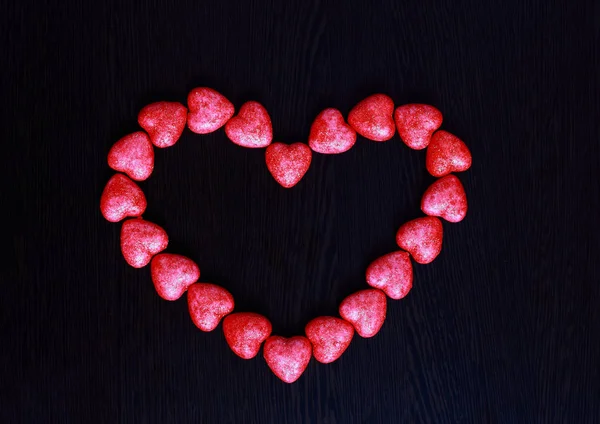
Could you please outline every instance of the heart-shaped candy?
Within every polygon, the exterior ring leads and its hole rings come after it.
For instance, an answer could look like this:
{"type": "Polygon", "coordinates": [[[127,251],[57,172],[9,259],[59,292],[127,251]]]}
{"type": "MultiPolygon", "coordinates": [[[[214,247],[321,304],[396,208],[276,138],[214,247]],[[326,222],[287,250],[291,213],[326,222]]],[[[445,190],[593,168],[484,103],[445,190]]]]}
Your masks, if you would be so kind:
{"type": "Polygon", "coordinates": [[[110,222],[117,222],[127,217],[133,217],[140,216],[145,210],[147,206],[147,202],[144,194],[137,184],[136,184],[126,176],[122,174],[115,174],[107,183],[101,196],[100,207],[102,213],[106,220],[110,222]]]}
{"type": "Polygon", "coordinates": [[[368,139],[375,141],[386,141],[393,137],[395,133],[395,124],[393,119],[394,105],[393,101],[389,96],[382,94],[374,94],[359,102],[350,112],[348,116],[348,122],[356,132],[368,139]]]}
{"type": "Polygon", "coordinates": [[[443,230],[441,221],[435,217],[424,217],[415,219],[404,224],[400,227],[396,235],[396,241],[399,247],[409,252],[416,262],[422,264],[427,264],[433,261],[438,255],[442,249],[443,230]]]}
{"type": "Polygon", "coordinates": [[[111,168],[117,171],[126,173],[131,178],[138,181],[142,181],[148,178],[152,173],[154,166],[154,152],[152,144],[147,134],[141,130],[128,135],[122,138],[113,145],[108,154],[108,163],[111,168]]]}
{"type": "Polygon", "coordinates": [[[322,363],[330,363],[338,359],[349,346],[354,334],[354,327],[348,322],[339,318],[328,316],[314,318],[305,326],[305,332],[313,347],[313,354],[316,360],[322,363]]]}
{"type": "Polygon", "coordinates": [[[298,183],[308,170],[312,159],[312,151],[308,146],[302,143],[296,143],[289,145],[282,143],[274,143],[267,147],[265,154],[266,164],[268,169],[276,181],[285,188],[290,188],[298,183]]]}
{"type": "Polygon", "coordinates": [[[159,253],[167,247],[168,243],[168,236],[164,229],[155,224],[140,218],[136,218],[125,221],[122,226],[120,236],[122,253],[128,264],[135,268],[141,268],[147,265],[155,254],[159,253]]]}
{"type": "Polygon", "coordinates": [[[235,354],[244,359],[250,359],[254,357],[258,354],[261,345],[269,336],[272,330],[272,326],[269,320],[265,317],[259,314],[247,312],[240,312],[232,314],[226,316],[223,321],[223,328],[225,339],[232,350],[235,354]]]}
{"type": "Polygon", "coordinates": [[[187,102],[189,110],[187,118],[187,124],[191,131],[198,134],[205,134],[213,132],[222,127],[234,114],[234,106],[225,96],[213,89],[205,87],[199,87],[193,89],[188,95],[187,102]]]}
{"type": "Polygon", "coordinates": [[[471,154],[464,142],[454,135],[446,131],[441,130],[435,132],[428,147],[426,155],[426,167],[430,174],[436,177],[441,177],[449,174],[453,172],[459,172],[467,170],[471,166],[472,160],[471,154]]]}
{"type": "Polygon", "coordinates": [[[430,216],[436,216],[445,219],[446,221],[455,223],[463,220],[467,212],[467,197],[463,186],[458,178],[454,175],[450,174],[434,182],[424,193],[421,203],[421,208],[424,213],[430,216]]]}
{"type": "Polygon", "coordinates": [[[230,119],[225,126],[225,131],[228,138],[234,143],[244,147],[253,148],[263,148],[268,146],[271,142],[273,137],[271,120],[267,111],[260,103],[253,101],[249,101],[242,105],[237,116],[230,119]]]}
{"type": "Polygon", "coordinates": [[[441,112],[436,108],[432,106],[423,104],[406,104],[395,109],[394,118],[399,135],[403,142],[412,149],[419,150],[426,148],[429,144],[433,133],[441,126],[443,118],[441,112]]]}
{"type": "Polygon", "coordinates": [[[207,332],[214,330],[218,325],[221,319],[233,311],[234,307],[234,300],[232,295],[225,289],[219,286],[208,283],[197,283],[188,287],[188,293],[187,295],[189,312],[192,320],[197,327],[201,330],[207,332]]]}
{"type": "Polygon", "coordinates": [[[391,299],[400,299],[406,296],[412,287],[413,281],[413,272],[409,253],[402,251],[397,251],[385,255],[372,262],[367,269],[366,274],[367,283],[371,286],[383,290],[391,299]]]}
{"type": "Polygon", "coordinates": [[[179,139],[185,127],[187,119],[187,108],[178,102],[174,102],[160,101],[146,106],[139,112],[138,119],[138,123],[149,135],[152,143],[157,147],[164,148],[174,145],[179,139]]]}
{"type": "Polygon", "coordinates": [[[190,285],[194,284],[200,278],[200,270],[197,264],[187,257],[180,255],[164,253],[165,254],[159,254],[153,257],[151,263],[151,277],[156,290],[160,297],[166,300],[173,301],[178,299],[183,295],[190,285]]]}
{"type": "Polygon", "coordinates": [[[263,350],[263,355],[267,364],[276,376],[286,383],[293,383],[301,376],[310,361],[312,354],[312,346],[308,339],[302,336],[295,336],[290,338],[286,338],[278,336],[271,336],[266,341],[263,350]]]}
{"type": "Polygon", "coordinates": [[[343,117],[340,111],[334,108],[329,108],[322,111],[315,119],[311,127],[309,137],[308,143],[311,149],[316,152],[326,154],[337,154],[342,153],[348,150],[355,144],[357,136],[353,128],[345,122],[343,117]]]}
{"type": "Polygon", "coordinates": [[[365,289],[357,292],[345,298],[340,305],[339,312],[341,317],[353,325],[356,331],[361,337],[368,338],[373,337],[380,329],[385,321],[386,313],[386,295],[381,290],[375,289],[365,289]]]}

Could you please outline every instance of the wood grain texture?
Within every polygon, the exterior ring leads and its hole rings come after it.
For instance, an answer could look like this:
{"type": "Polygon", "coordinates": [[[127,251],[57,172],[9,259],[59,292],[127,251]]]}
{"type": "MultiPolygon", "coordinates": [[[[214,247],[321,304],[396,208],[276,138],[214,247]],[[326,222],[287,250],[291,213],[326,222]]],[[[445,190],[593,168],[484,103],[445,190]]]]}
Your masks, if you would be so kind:
{"type": "MultiPolygon", "coordinates": [[[[135,5],[131,2],[12,2],[3,6],[1,34],[5,59],[2,140],[6,148],[2,196],[9,252],[3,259],[0,317],[0,422],[9,423],[465,423],[600,423],[600,270],[599,262],[600,162],[600,7],[598,2],[518,1],[362,2],[324,1],[182,1],[146,0],[135,5]],[[373,92],[385,92],[397,103],[429,102],[444,112],[444,128],[464,139],[474,154],[473,168],[460,176],[471,206],[465,222],[445,226],[444,251],[433,264],[415,267],[415,287],[405,300],[389,302],[387,321],[374,339],[356,338],[341,359],[327,366],[313,360],[297,384],[286,385],[273,376],[262,359],[240,360],[227,348],[221,329],[202,335],[189,319],[185,301],[165,302],[155,294],[148,270],[128,268],[119,251],[119,226],[104,221],[98,208],[101,191],[112,174],[105,161],[109,148],[118,138],[137,129],[136,113],[149,102],[161,100],[185,101],[189,89],[203,84],[223,92],[238,108],[247,100],[261,101],[271,114],[276,141],[306,142],[312,120],[325,107],[338,107],[345,115],[355,103],[373,92]]],[[[370,261],[396,248],[393,235],[401,223],[419,215],[420,196],[433,180],[424,170],[424,152],[410,151],[397,137],[383,144],[360,139],[352,150],[339,156],[315,155],[309,172],[297,187],[285,191],[273,181],[264,164],[264,150],[243,149],[228,141],[222,131],[201,137],[186,131],[177,146],[156,152],[156,168],[150,180],[141,183],[150,204],[145,217],[165,227],[171,238],[169,251],[187,255],[199,263],[203,280],[221,284],[234,294],[237,310],[252,310],[269,316],[278,335],[300,334],[309,319],[335,313],[342,298],[365,285],[364,272],[370,261]]]]}

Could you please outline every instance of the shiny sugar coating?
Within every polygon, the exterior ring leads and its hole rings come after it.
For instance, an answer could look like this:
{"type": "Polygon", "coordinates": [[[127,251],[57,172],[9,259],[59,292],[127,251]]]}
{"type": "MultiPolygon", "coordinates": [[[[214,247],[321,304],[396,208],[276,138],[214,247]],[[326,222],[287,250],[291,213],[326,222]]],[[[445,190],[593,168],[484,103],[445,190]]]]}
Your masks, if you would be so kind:
{"type": "Polygon", "coordinates": [[[454,135],[446,131],[441,130],[435,132],[428,147],[426,155],[426,167],[430,174],[436,177],[441,177],[449,174],[453,172],[461,172],[470,168],[472,161],[472,157],[470,152],[464,142],[454,135]]]}
{"type": "Polygon", "coordinates": [[[296,143],[289,145],[282,143],[273,143],[266,149],[265,156],[267,168],[277,182],[282,186],[286,188],[291,188],[299,182],[308,170],[310,166],[312,158],[312,151],[308,146],[302,143],[296,143]]]}
{"type": "Polygon", "coordinates": [[[152,173],[154,166],[154,152],[152,144],[148,135],[142,131],[137,131],[122,138],[115,143],[110,150],[108,156],[108,163],[111,168],[117,171],[126,173],[132,179],[138,181],[146,180],[152,173]]]}
{"type": "Polygon", "coordinates": [[[272,142],[273,134],[271,120],[267,111],[260,103],[253,101],[249,101],[242,105],[237,116],[230,119],[225,126],[225,131],[228,138],[234,143],[244,147],[253,148],[262,148],[266,147],[272,142]]]}
{"type": "Polygon", "coordinates": [[[462,221],[466,215],[468,207],[466,193],[459,179],[455,176],[451,174],[441,178],[432,184],[425,192],[422,198],[421,204],[421,208],[424,213],[430,216],[440,217],[449,222],[456,223],[462,221]]]}
{"type": "Polygon", "coordinates": [[[345,320],[353,325],[356,331],[361,337],[368,338],[375,336],[382,326],[385,320],[386,314],[386,304],[387,306],[386,295],[381,290],[375,289],[365,289],[357,292],[345,298],[340,305],[339,310],[340,316],[345,320]]]}
{"type": "Polygon", "coordinates": [[[198,134],[205,134],[213,132],[222,127],[234,115],[234,106],[225,96],[213,89],[205,87],[194,88],[188,95],[187,100],[189,111],[187,119],[187,124],[191,131],[198,134]]]}
{"type": "Polygon", "coordinates": [[[101,196],[100,204],[100,208],[104,218],[110,222],[118,222],[127,217],[135,217],[143,214],[147,206],[147,202],[144,194],[137,184],[136,184],[126,176],[122,174],[115,174],[107,183],[101,196]]]}
{"type": "Polygon", "coordinates": [[[267,364],[276,376],[286,383],[293,383],[301,376],[310,361],[312,354],[312,346],[308,339],[302,336],[298,336],[287,338],[276,336],[271,336],[266,341],[263,350],[263,355],[267,364]]]}
{"type": "Polygon", "coordinates": [[[391,139],[395,133],[395,124],[392,116],[394,111],[394,105],[393,101],[389,96],[382,94],[374,94],[359,102],[350,112],[348,116],[348,122],[353,129],[365,138],[375,141],[381,142],[391,139]]]}
{"type": "Polygon", "coordinates": [[[235,354],[244,359],[250,359],[254,357],[258,354],[261,345],[269,336],[272,330],[272,326],[269,320],[265,317],[256,313],[246,312],[241,312],[232,314],[226,316],[223,321],[223,330],[226,341],[235,354]]]}
{"type": "Polygon", "coordinates": [[[315,119],[311,127],[309,137],[308,144],[313,151],[324,154],[338,154],[347,151],[354,146],[357,136],[353,128],[345,122],[343,117],[340,111],[334,108],[329,108],[322,111],[315,119]]]}
{"type": "Polygon", "coordinates": [[[443,118],[442,113],[436,108],[432,106],[423,104],[406,104],[395,109],[394,118],[399,135],[403,142],[412,149],[419,150],[426,148],[429,144],[433,133],[441,126],[443,118]]]}
{"type": "Polygon", "coordinates": [[[135,218],[124,222],[121,229],[121,249],[124,257],[128,264],[135,268],[141,268],[147,265],[151,260],[154,255],[166,249],[168,242],[168,236],[164,229],[155,224],[140,218],[135,218]]]}
{"type": "Polygon", "coordinates": [[[313,347],[313,354],[316,360],[322,363],[330,363],[338,359],[344,352],[350,344],[354,334],[354,327],[348,322],[339,318],[328,316],[314,318],[305,326],[305,334],[310,341],[313,347]]]}
{"type": "Polygon", "coordinates": [[[197,283],[188,287],[187,297],[190,316],[194,324],[201,330],[207,332],[214,330],[218,325],[221,319],[233,311],[234,307],[234,300],[232,295],[225,289],[214,284],[206,283],[197,283]]]}
{"type": "Polygon", "coordinates": [[[149,135],[152,143],[157,147],[162,148],[173,146],[179,139],[185,127],[187,119],[187,108],[180,103],[174,102],[161,101],[146,106],[139,112],[138,119],[138,123],[149,135]]]}
{"type": "Polygon", "coordinates": [[[396,241],[399,247],[409,252],[416,262],[422,264],[427,264],[433,261],[441,252],[443,236],[443,230],[441,221],[435,217],[425,217],[415,219],[406,223],[401,226],[396,235],[396,241]]]}
{"type": "Polygon", "coordinates": [[[167,253],[154,256],[151,262],[151,277],[156,290],[160,297],[166,300],[173,301],[178,299],[183,295],[190,285],[194,284],[200,278],[200,270],[197,264],[190,259],[184,256],[173,254],[165,254],[167,253]]]}
{"type": "Polygon", "coordinates": [[[391,299],[400,299],[406,296],[411,289],[413,284],[413,271],[410,256],[407,252],[401,251],[397,251],[385,255],[372,262],[367,269],[366,274],[367,283],[372,287],[383,290],[391,299]]]}

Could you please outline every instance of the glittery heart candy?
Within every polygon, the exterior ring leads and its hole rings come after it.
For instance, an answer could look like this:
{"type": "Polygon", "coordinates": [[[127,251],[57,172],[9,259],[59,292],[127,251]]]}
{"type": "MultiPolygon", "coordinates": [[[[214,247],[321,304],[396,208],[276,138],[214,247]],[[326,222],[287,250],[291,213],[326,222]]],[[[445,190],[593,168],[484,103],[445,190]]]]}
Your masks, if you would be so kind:
{"type": "Polygon", "coordinates": [[[441,126],[443,118],[441,112],[436,108],[432,106],[423,104],[406,104],[395,109],[394,118],[399,135],[403,142],[412,149],[419,150],[426,148],[429,144],[432,134],[441,126]]]}
{"type": "Polygon", "coordinates": [[[205,134],[213,132],[222,127],[234,114],[234,106],[227,98],[215,90],[207,87],[200,87],[192,90],[188,95],[187,102],[189,110],[187,120],[187,124],[191,131],[198,134],[205,134]]]}
{"type": "Polygon", "coordinates": [[[265,153],[266,163],[268,169],[276,181],[285,188],[290,188],[297,184],[309,169],[312,157],[312,151],[308,146],[302,143],[296,143],[289,145],[282,143],[273,143],[267,148],[265,153]]]}
{"type": "Polygon", "coordinates": [[[226,316],[223,321],[223,328],[225,339],[232,350],[235,354],[244,359],[250,359],[254,357],[258,354],[261,344],[271,335],[272,327],[270,321],[265,317],[256,313],[244,312],[231,314],[226,316]]]}
{"type": "Polygon", "coordinates": [[[312,354],[312,346],[308,339],[302,336],[295,336],[290,338],[286,338],[278,336],[271,336],[266,341],[263,350],[263,355],[267,364],[276,376],[286,383],[293,383],[301,376],[310,361],[312,354]]]}
{"type": "Polygon", "coordinates": [[[353,128],[345,122],[343,117],[340,111],[334,108],[329,108],[322,111],[315,119],[311,127],[308,142],[311,149],[316,152],[326,154],[337,154],[342,153],[348,150],[355,144],[357,136],[353,128]]]}
{"type": "Polygon", "coordinates": [[[166,254],[159,254],[153,257],[151,263],[151,277],[156,290],[160,297],[166,300],[173,301],[178,299],[183,295],[190,285],[194,284],[200,278],[200,271],[198,265],[193,261],[185,256],[165,253],[166,254]]]}
{"type": "Polygon", "coordinates": [[[454,135],[446,131],[442,130],[435,132],[428,147],[426,155],[426,167],[430,174],[436,177],[441,177],[454,172],[459,172],[467,170],[471,166],[472,160],[471,154],[464,142],[454,135]]]}
{"type": "Polygon", "coordinates": [[[219,286],[208,283],[197,283],[188,287],[188,309],[193,322],[201,330],[207,332],[214,330],[218,325],[221,319],[233,311],[234,307],[234,300],[232,295],[225,289],[219,286]]]}
{"type": "Polygon", "coordinates": [[[107,183],[101,196],[100,207],[102,213],[106,220],[110,222],[117,222],[127,217],[133,217],[140,216],[145,210],[147,206],[147,202],[144,193],[136,184],[123,174],[115,174],[107,183]]]}
{"type": "Polygon", "coordinates": [[[180,103],[176,102],[159,101],[146,106],[141,110],[138,116],[138,123],[149,135],[152,143],[157,147],[164,148],[174,145],[179,139],[185,127],[187,119],[187,108],[180,103]]]}
{"type": "Polygon", "coordinates": [[[386,313],[386,296],[381,290],[375,289],[365,289],[357,292],[345,298],[340,305],[339,312],[341,317],[353,325],[356,331],[361,337],[368,338],[373,337],[380,329],[385,321],[386,313]]]}
{"type": "Polygon", "coordinates": [[[135,268],[141,268],[147,265],[155,254],[159,253],[167,247],[168,243],[168,236],[164,229],[155,224],[140,218],[135,218],[124,222],[121,229],[121,249],[124,257],[128,264],[135,268]]]}
{"type": "Polygon", "coordinates": [[[147,134],[142,131],[137,131],[122,138],[113,145],[108,154],[108,163],[111,168],[117,171],[126,173],[131,178],[138,181],[142,181],[148,178],[152,173],[154,166],[154,152],[152,144],[147,134]]]}
{"type": "Polygon", "coordinates": [[[406,296],[412,287],[413,279],[413,272],[409,253],[402,251],[397,251],[385,255],[372,262],[367,269],[366,276],[367,283],[372,287],[382,289],[391,299],[400,299],[406,296]]]}
{"type": "Polygon", "coordinates": [[[313,354],[316,360],[322,363],[330,363],[338,359],[349,346],[354,334],[354,328],[350,323],[342,319],[328,316],[314,318],[305,326],[305,332],[313,347],[313,354]]]}
{"type": "Polygon", "coordinates": [[[426,191],[423,196],[421,203],[421,208],[424,213],[430,216],[436,216],[445,219],[446,221],[455,223],[463,220],[467,212],[467,197],[463,186],[458,178],[453,175],[447,175],[434,182],[426,191]]]}
{"type": "Polygon", "coordinates": [[[395,124],[392,115],[394,111],[394,105],[393,101],[389,96],[382,94],[374,94],[359,102],[350,112],[348,116],[348,122],[356,132],[368,139],[375,141],[386,141],[393,137],[395,130],[395,124]]]}
{"type": "Polygon", "coordinates": [[[441,221],[435,217],[425,217],[415,219],[404,224],[400,227],[396,235],[396,241],[399,247],[409,252],[416,262],[422,264],[427,264],[433,261],[438,255],[442,249],[443,230],[441,221]]]}
{"type": "Polygon", "coordinates": [[[228,138],[234,143],[244,147],[255,148],[261,148],[266,147],[272,142],[272,125],[271,120],[267,111],[260,103],[253,101],[248,101],[240,109],[238,115],[230,119],[225,126],[225,131],[228,138]]]}

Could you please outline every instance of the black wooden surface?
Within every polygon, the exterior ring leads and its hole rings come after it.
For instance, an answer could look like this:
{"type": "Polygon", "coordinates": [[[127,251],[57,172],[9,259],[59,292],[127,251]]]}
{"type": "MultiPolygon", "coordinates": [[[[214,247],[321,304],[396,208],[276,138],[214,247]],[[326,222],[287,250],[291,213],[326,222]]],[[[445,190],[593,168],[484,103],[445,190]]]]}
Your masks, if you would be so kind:
{"type": "MultiPolygon", "coordinates": [[[[4,245],[1,300],[0,422],[7,423],[186,423],[600,423],[599,165],[600,161],[600,4],[596,2],[525,1],[355,2],[306,0],[236,1],[192,1],[180,2],[9,2],[2,5],[2,124],[4,245]],[[445,226],[444,251],[433,264],[415,267],[415,287],[405,300],[389,302],[387,321],[374,339],[355,338],[346,354],[329,366],[312,361],[298,383],[286,386],[271,373],[261,357],[247,361],[237,358],[226,345],[221,328],[205,335],[189,319],[185,299],[167,303],[156,295],[147,269],[128,268],[119,251],[119,226],[105,221],[99,211],[99,196],[112,173],[105,162],[109,148],[118,138],[137,129],[136,116],[142,106],[157,100],[185,101],[191,87],[206,85],[221,91],[239,108],[245,100],[259,100],[271,113],[276,141],[306,141],[312,120],[324,107],[338,107],[345,115],[355,103],[373,92],[387,92],[397,104],[426,101],[444,112],[444,128],[464,139],[474,155],[473,167],[461,176],[471,206],[465,222],[445,226]]],[[[309,172],[297,187],[284,191],[265,170],[264,150],[243,149],[228,141],[222,131],[202,137],[187,131],[175,147],[157,151],[153,176],[141,185],[150,203],[146,217],[165,227],[172,239],[168,251],[187,255],[199,263],[203,280],[221,284],[235,295],[237,310],[252,310],[269,316],[278,335],[299,335],[307,321],[316,315],[334,314],[343,297],[365,286],[364,271],[372,259],[395,249],[394,234],[400,224],[419,215],[420,195],[433,180],[424,169],[424,152],[411,151],[397,138],[381,144],[360,139],[352,150],[339,156],[315,155],[309,172]]]]}

